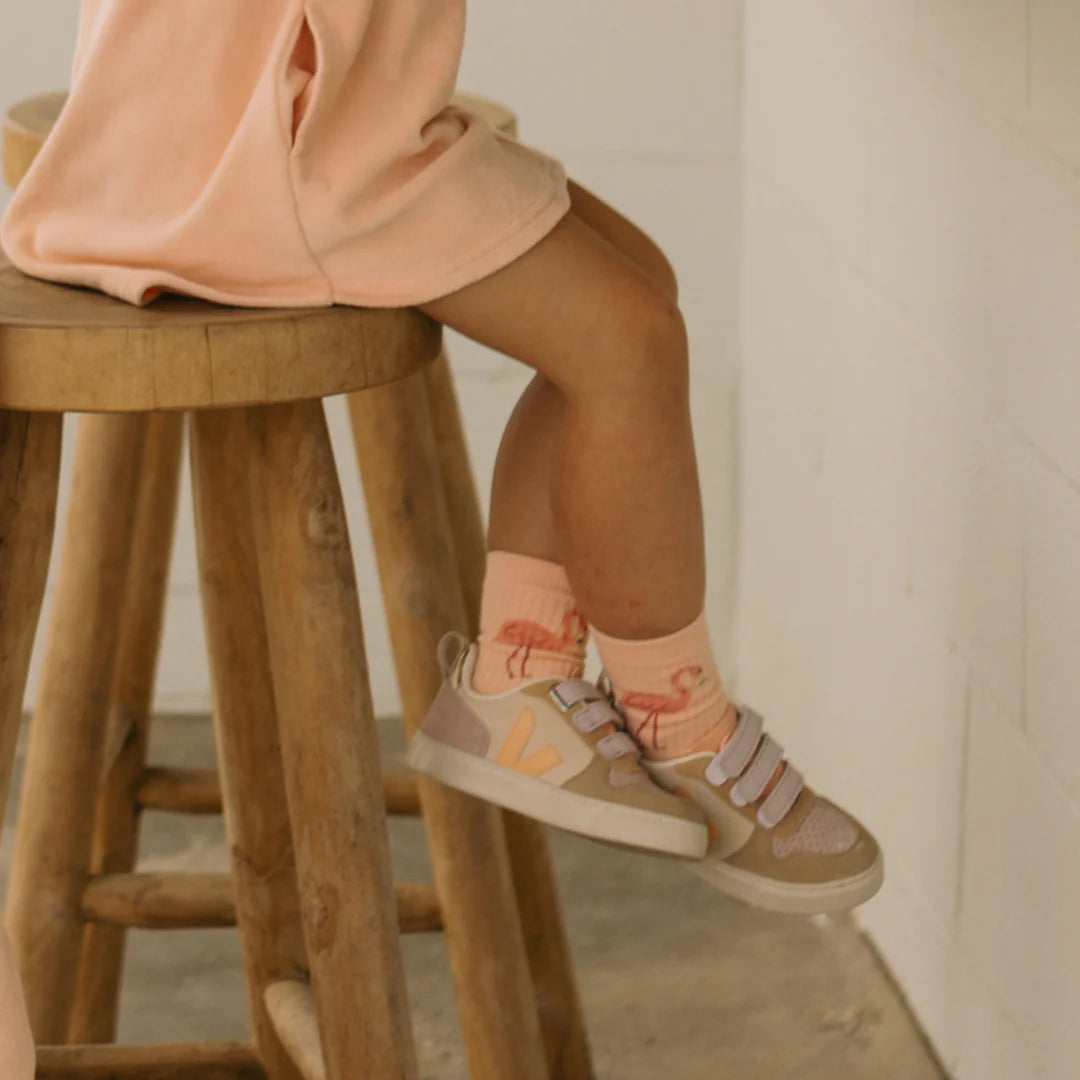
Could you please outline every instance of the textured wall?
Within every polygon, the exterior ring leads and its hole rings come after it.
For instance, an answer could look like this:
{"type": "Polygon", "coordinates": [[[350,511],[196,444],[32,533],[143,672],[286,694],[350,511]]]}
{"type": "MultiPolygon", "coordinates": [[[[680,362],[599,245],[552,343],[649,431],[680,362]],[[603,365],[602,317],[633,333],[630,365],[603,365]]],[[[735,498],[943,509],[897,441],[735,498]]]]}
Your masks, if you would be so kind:
{"type": "Polygon", "coordinates": [[[739,681],[819,784],[863,813],[887,846],[888,885],[863,916],[949,1067],[963,1080],[1073,1080],[1077,1075],[1080,944],[1074,916],[1080,905],[1080,489],[1080,65],[1080,8],[1051,0],[754,0],[746,5],[740,489],[739,681]]]}

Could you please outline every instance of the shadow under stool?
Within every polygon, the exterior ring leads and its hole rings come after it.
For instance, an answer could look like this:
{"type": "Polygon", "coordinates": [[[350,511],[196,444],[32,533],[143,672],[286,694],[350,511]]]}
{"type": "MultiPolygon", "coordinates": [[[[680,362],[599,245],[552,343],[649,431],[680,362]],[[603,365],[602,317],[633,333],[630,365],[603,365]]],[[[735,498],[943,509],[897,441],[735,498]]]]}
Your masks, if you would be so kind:
{"type": "MultiPolygon", "coordinates": [[[[169,295],[140,310],[90,291],[33,281],[0,260],[0,799],[6,794],[54,527],[63,412],[80,412],[72,489],[37,704],[32,718],[6,918],[27,994],[42,1078],[385,1080],[417,1076],[397,934],[444,928],[472,1076],[478,1080],[589,1080],[592,1070],[552,868],[542,828],[427,780],[381,774],[348,531],[321,398],[347,392],[407,729],[415,731],[441,681],[435,645],[446,630],[475,631],[484,561],[483,527],[439,325],[414,310],[337,307],[282,311],[227,308],[169,295]],[[114,1045],[126,929],[234,925],[241,929],[254,1043],[127,1047],[114,1045]],[[214,690],[217,773],[150,767],[146,749],[187,416],[201,584],[214,690]],[[142,808],[213,814],[224,806],[232,874],[147,874],[137,870],[138,822],[142,808]],[[386,811],[424,814],[436,886],[392,882],[385,825],[386,811]]],[[[5,128],[5,176],[17,184],[47,133],[64,97],[54,94],[13,108],[5,128]]],[[[471,97],[466,103],[512,131],[513,115],[471,97]]]]}

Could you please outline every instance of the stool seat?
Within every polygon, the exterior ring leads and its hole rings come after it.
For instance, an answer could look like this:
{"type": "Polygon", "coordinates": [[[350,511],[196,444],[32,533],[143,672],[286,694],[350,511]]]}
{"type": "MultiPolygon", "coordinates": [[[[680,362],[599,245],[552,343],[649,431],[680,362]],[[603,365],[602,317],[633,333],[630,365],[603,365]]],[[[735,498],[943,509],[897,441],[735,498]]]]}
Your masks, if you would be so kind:
{"type": "Polygon", "coordinates": [[[10,188],[15,188],[33,161],[44,139],[52,128],[68,98],[67,91],[59,91],[40,95],[20,101],[8,110],[3,123],[3,180],[10,188]]]}
{"type": "Polygon", "coordinates": [[[265,404],[325,397],[369,388],[404,378],[440,354],[440,325],[412,308],[379,309],[342,306],[294,309],[258,309],[221,306],[179,296],[163,296],[142,309],[89,289],[52,284],[25,276],[0,255],[0,408],[34,411],[119,412],[194,409],[265,404]]]}

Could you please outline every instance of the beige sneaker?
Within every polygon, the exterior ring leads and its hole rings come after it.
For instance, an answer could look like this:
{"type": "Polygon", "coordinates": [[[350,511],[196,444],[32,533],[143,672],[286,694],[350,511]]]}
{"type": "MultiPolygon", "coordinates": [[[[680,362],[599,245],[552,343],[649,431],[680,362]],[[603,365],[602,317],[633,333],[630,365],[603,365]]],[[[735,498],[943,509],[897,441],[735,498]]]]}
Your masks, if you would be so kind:
{"type": "Polygon", "coordinates": [[[883,883],[883,859],[876,841],[860,822],[808,788],[798,770],[786,761],[778,782],[767,797],[761,798],[778,765],[784,760],[780,746],[763,731],[763,719],[751,709],[742,708],[735,732],[720,753],[698,752],[667,761],[647,761],[643,764],[663,787],[693,799],[708,817],[711,840],[707,857],[692,866],[699,875],[729,895],[761,908],[789,914],[816,914],[847,910],[871,898],[883,883]]]}
{"type": "Polygon", "coordinates": [[[690,800],[666,792],[655,784],[641,766],[639,749],[622,728],[622,719],[596,685],[580,679],[540,678],[501,694],[485,695],[472,690],[472,673],[478,649],[457,635],[448,635],[439,646],[446,679],[423,724],[411,742],[406,760],[412,768],[449,786],[546,823],[592,838],[690,858],[702,858],[709,844],[703,813],[690,800]]]}

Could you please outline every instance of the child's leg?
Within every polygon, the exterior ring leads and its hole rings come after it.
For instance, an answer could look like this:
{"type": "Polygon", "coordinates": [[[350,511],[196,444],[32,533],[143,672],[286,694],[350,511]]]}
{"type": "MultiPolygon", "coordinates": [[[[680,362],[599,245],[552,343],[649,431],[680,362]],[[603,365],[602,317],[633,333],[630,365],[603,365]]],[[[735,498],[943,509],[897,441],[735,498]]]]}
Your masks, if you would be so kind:
{"type": "Polygon", "coordinates": [[[599,629],[624,638],[648,638],[670,633],[689,625],[703,609],[704,559],[701,505],[690,420],[686,331],[678,307],[623,255],[571,212],[533,249],[502,270],[451,295],[420,306],[433,317],[543,373],[565,400],[561,439],[553,445],[536,440],[536,450],[549,458],[553,471],[552,512],[563,560],[580,606],[599,629]]]}
{"type": "MultiPolygon", "coordinates": [[[[549,615],[546,636],[554,650],[574,642],[572,617],[554,634],[558,612],[571,617],[579,607],[596,629],[598,646],[624,712],[653,760],[649,767],[665,786],[690,796],[709,818],[713,839],[701,872],[729,894],[778,911],[808,912],[849,908],[877,892],[884,872],[876,842],[859,823],[807,788],[754,714],[729,708],[713,659],[704,618],[704,551],[700,497],[691,431],[685,327],[673,298],[634,261],[572,211],[543,241],[508,267],[464,289],[422,306],[431,316],[537,369],[545,379],[531,386],[511,421],[500,455],[493,495],[488,592],[511,594],[509,589],[490,589],[494,576],[523,585],[520,593],[549,615]]],[[[546,630],[513,618],[504,628],[546,630]]]]}
{"type": "MultiPolygon", "coordinates": [[[[560,392],[542,375],[536,375],[518,402],[504,433],[494,471],[488,539],[488,549],[513,551],[556,563],[561,563],[550,495],[554,488],[554,460],[548,449],[561,441],[565,402],[560,392]]],[[[678,302],[678,286],[674,270],[662,252],[644,232],[596,196],[571,180],[569,186],[574,214],[625,257],[674,304],[678,302]]]]}
{"type": "MultiPolygon", "coordinates": [[[[656,377],[664,380],[669,365],[678,397],[665,413],[653,413],[654,390],[642,382],[646,422],[655,438],[645,447],[634,434],[642,421],[612,414],[607,394],[595,398],[595,410],[621,434],[609,450],[635,449],[645,452],[637,464],[607,465],[607,477],[651,475],[658,441],[683,453],[667,465],[681,486],[665,493],[685,509],[680,525],[668,532],[666,574],[651,554],[665,530],[659,515],[651,549],[641,520],[650,513],[650,496],[636,482],[602,484],[607,502],[626,507],[625,490],[637,491],[641,500],[619,524],[599,523],[598,534],[613,530],[638,548],[637,560],[618,562],[616,546],[596,549],[610,573],[605,583],[619,609],[613,618],[597,612],[597,596],[573,588],[558,563],[573,563],[573,554],[561,552],[553,493],[559,494],[561,458],[552,448],[564,446],[568,396],[541,373],[526,391],[510,420],[500,448],[493,484],[489,547],[492,551],[485,591],[480,653],[473,679],[478,690],[495,693],[523,678],[546,674],[577,675],[584,656],[584,638],[573,636],[574,614],[582,609],[602,632],[603,655],[619,688],[640,695],[668,692],[672,676],[682,667],[697,669],[693,701],[664,713],[640,709],[637,726],[649,723],[654,749],[677,755],[709,733],[718,750],[736,724],[714,664],[703,618],[704,568],[700,521],[700,503],[686,403],[686,346],[680,318],[671,360],[656,359],[656,377]],[[519,629],[524,624],[548,631],[541,636],[548,648],[523,652],[514,633],[499,635],[499,628],[519,629]],[[647,580],[652,592],[644,598],[630,594],[625,583],[647,580]],[[656,651],[649,643],[677,632],[678,636],[656,651]],[[669,615],[662,606],[674,597],[676,602],[669,615]]],[[[629,295],[636,298],[644,290],[668,319],[675,310],[677,286],[668,262],[643,233],[590,193],[573,184],[574,216],[580,243],[601,252],[604,267],[630,281],[629,295]]],[[[618,386],[621,365],[616,357],[607,376],[618,386]]],[[[619,311],[604,313],[617,320],[619,311]]]]}

